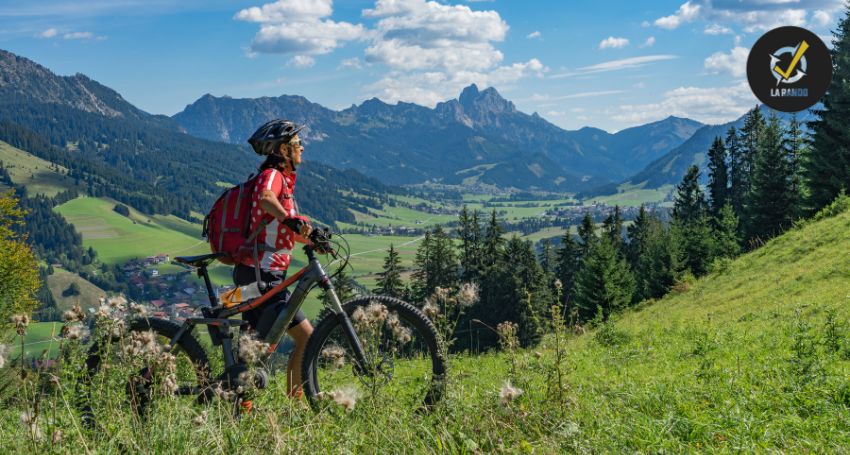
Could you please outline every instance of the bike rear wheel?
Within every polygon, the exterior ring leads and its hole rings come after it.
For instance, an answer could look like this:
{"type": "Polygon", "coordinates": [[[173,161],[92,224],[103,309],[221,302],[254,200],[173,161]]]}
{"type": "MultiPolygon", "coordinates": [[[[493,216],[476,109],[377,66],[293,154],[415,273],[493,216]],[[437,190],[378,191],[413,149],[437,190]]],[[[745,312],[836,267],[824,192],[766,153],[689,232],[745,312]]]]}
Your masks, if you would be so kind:
{"type": "Polygon", "coordinates": [[[210,364],[206,353],[195,337],[189,332],[184,332],[174,349],[168,350],[169,344],[182,327],[170,321],[154,318],[140,318],[129,321],[125,330],[117,330],[101,335],[89,348],[84,370],[81,376],[77,405],[84,423],[88,428],[103,427],[118,419],[134,419],[145,418],[155,400],[173,397],[187,396],[194,400],[209,393],[210,373],[210,364]]]}
{"type": "Polygon", "coordinates": [[[315,409],[334,402],[350,410],[358,399],[368,399],[401,412],[429,409],[441,400],[445,387],[446,367],[445,360],[434,326],[428,318],[413,306],[398,299],[382,296],[372,296],[355,299],[344,304],[343,309],[350,319],[363,348],[367,365],[358,365],[354,349],[349,342],[341,318],[332,312],[319,322],[307,345],[302,366],[302,377],[305,394],[315,409]]]}

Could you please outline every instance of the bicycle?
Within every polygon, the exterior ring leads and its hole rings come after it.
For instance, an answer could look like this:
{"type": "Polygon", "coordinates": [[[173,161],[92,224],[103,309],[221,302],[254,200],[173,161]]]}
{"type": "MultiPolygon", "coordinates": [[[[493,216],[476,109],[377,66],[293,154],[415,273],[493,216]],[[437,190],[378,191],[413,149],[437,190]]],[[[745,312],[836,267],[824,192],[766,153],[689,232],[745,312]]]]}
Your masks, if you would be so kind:
{"type": "MultiPolygon", "coordinates": [[[[121,399],[122,390],[134,416],[146,415],[154,398],[164,389],[171,395],[189,397],[204,404],[223,393],[235,395],[234,403],[238,403],[248,387],[263,389],[269,379],[263,370],[251,371],[235,352],[234,331],[248,322],[230,318],[248,310],[263,307],[278,293],[295,284],[288,302],[279,313],[262,341],[269,344],[268,354],[272,353],[285,335],[286,329],[312,289],[320,286],[327,294],[325,315],[316,326],[307,344],[301,368],[304,394],[314,409],[320,409],[334,387],[354,388],[357,392],[388,400],[394,409],[429,410],[441,399],[445,387],[446,365],[433,323],[413,305],[395,298],[383,296],[365,296],[342,303],[316,254],[327,253],[346,267],[350,252],[326,230],[315,229],[304,248],[308,261],[307,265],[256,298],[227,308],[218,302],[207,269],[221,253],[173,258],[177,262],[191,266],[203,280],[211,306],[201,308],[202,317],[186,319],[181,325],[166,319],[143,317],[132,318],[123,330],[109,330],[92,344],[88,351],[78,406],[85,423],[92,427],[99,417],[114,416],[114,402],[121,399]],[[223,365],[220,373],[213,379],[210,359],[194,331],[196,326],[206,326],[212,346],[221,346],[223,365]]],[[[234,412],[240,413],[240,406],[234,405],[234,412]]]]}

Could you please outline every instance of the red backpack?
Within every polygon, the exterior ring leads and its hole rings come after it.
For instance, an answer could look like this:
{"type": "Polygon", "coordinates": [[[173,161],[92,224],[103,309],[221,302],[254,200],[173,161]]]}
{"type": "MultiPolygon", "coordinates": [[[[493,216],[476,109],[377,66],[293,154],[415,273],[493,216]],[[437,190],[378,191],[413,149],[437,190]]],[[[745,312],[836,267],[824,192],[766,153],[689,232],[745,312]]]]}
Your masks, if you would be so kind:
{"type": "Polygon", "coordinates": [[[228,189],[218,198],[205,218],[203,224],[203,236],[209,239],[212,253],[224,253],[225,255],[218,258],[219,262],[229,265],[234,265],[251,254],[253,241],[264,226],[262,224],[252,233],[247,232],[250,227],[251,203],[257,176],[251,176],[246,182],[228,189]]]}

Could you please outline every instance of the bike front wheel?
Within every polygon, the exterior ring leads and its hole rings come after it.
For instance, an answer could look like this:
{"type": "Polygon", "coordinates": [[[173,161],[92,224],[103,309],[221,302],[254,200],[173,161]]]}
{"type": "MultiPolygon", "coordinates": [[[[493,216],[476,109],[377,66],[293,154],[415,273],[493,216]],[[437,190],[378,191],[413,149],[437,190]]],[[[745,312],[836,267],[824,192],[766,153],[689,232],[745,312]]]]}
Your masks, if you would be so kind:
{"type": "Polygon", "coordinates": [[[341,315],[330,313],[319,322],[307,345],[302,366],[302,380],[305,394],[315,409],[335,402],[350,410],[358,400],[370,400],[400,412],[430,409],[441,399],[445,388],[446,370],[445,358],[432,322],[411,304],[387,296],[368,296],[349,301],[342,306],[351,323],[362,349],[365,362],[361,363],[347,333],[341,315]]]}

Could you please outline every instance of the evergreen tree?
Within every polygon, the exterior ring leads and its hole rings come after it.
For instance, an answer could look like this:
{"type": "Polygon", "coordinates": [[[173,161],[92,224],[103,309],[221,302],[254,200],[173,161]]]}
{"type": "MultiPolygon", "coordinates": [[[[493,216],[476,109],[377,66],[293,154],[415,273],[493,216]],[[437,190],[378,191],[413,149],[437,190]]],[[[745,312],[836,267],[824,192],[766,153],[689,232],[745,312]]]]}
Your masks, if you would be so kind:
{"type": "MultiPolygon", "coordinates": [[[[354,298],[356,294],[352,280],[346,273],[345,269],[340,269],[332,279],[332,283],[334,287],[334,291],[341,302],[344,303],[354,298]]],[[[322,291],[321,300],[326,305],[330,305],[330,297],[326,292],[322,291]]]]}
{"type": "Polygon", "coordinates": [[[678,255],[675,249],[677,242],[672,241],[667,230],[658,216],[647,211],[644,206],[641,206],[638,216],[628,230],[629,238],[628,253],[627,258],[635,277],[636,287],[634,301],[638,302],[647,298],[658,298],[664,295],[675,281],[678,275],[678,255]]]}
{"type": "Polygon", "coordinates": [[[603,222],[602,233],[607,236],[619,251],[621,251],[623,242],[622,241],[622,236],[623,220],[619,206],[615,205],[614,209],[603,222]]]}
{"type": "Polygon", "coordinates": [[[545,314],[552,302],[552,298],[546,279],[546,275],[538,263],[534,254],[531,242],[522,240],[514,234],[505,246],[505,256],[511,259],[511,291],[505,305],[513,310],[506,320],[516,321],[519,326],[518,337],[521,344],[527,346],[538,342],[542,333],[545,314]]]}
{"type": "Polygon", "coordinates": [[[418,299],[423,299],[431,295],[437,287],[451,287],[457,284],[457,261],[452,240],[440,225],[436,225],[432,232],[426,234],[425,238],[418,249],[414,263],[417,269],[412,276],[415,293],[418,299]]]}
{"type": "Polygon", "coordinates": [[[714,249],[705,197],[699,186],[699,168],[692,165],[677,188],[674,204],[673,215],[672,235],[681,243],[681,250],[683,265],[698,277],[706,273],[709,265],[713,261],[712,253],[714,249]]]}
{"type": "Polygon", "coordinates": [[[806,133],[803,129],[795,113],[789,123],[783,143],[791,177],[789,184],[789,196],[792,198],[790,210],[791,218],[796,219],[803,213],[802,204],[804,197],[802,162],[810,154],[810,141],[806,133]]]}
{"type": "Polygon", "coordinates": [[[747,205],[748,220],[746,228],[747,240],[757,239],[766,240],[780,233],[789,227],[793,219],[793,214],[796,197],[793,193],[791,187],[792,180],[791,167],[787,159],[787,155],[782,143],[782,133],[778,117],[772,115],[762,133],[751,178],[751,190],[747,205]]]}
{"type": "Polygon", "coordinates": [[[747,171],[745,166],[743,150],[740,144],[740,138],[738,130],[732,125],[727,132],[725,144],[729,158],[728,169],[729,189],[728,198],[735,212],[739,216],[743,214],[746,194],[745,189],[747,185],[748,179],[747,171]]]}
{"type": "Polygon", "coordinates": [[[579,268],[581,260],[581,249],[578,243],[574,239],[568,228],[561,240],[560,246],[556,252],[556,262],[554,271],[556,279],[560,280],[561,284],[562,305],[566,304],[570,301],[573,291],[574,278],[579,268]]]}
{"type": "Polygon", "coordinates": [[[578,229],[578,234],[580,241],[580,257],[586,257],[591,245],[596,238],[595,231],[595,226],[590,214],[586,212],[578,229]]]}
{"type": "Polygon", "coordinates": [[[740,229],[746,236],[751,230],[749,220],[750,216],[749,205],[752,201],[750,193],[752,189],[752,176],[755,159],[759,152],[759,147],[766,125],[765,120],[758,106],[748,112],[744,120],[744,124],[740,131],[739,156],[740,161],[737,165],[739,181],[737,191],[742,204],[740,208],[736,208],[736,213],[742,222],[740,229]]]}
{"type": "Polygon", "coordinates": [[[549,275],[553,273],[556,263],[555,254],[552,248],[551,239],[545,238],[540,241],[539,263],[542,269],[545,274],[549,275]]]}
{"type": "Polygon", "coordinates": [[[726,158],[726,149],[722,139],[718,135],[715,139],[708,153],[709,187],[709,193],[710,211],[713,217],[717,218],[722,207],[725,206],[729,198],[728,179],[728,174],[726,158]]]}
{"type": "Polygon", "coordinates": [[[465,204],[459,216],[458,236],[461,241],[460,263],[462,268],[462,279],[466,281],[476,280],[480,273],[482,248],[481,239],[481,227],[478,220],[478,212],[474,211],[470,214],[465,204]]]}
{"type": "Polygon", "coordinates": [[[805,181],[808,191],[805,205],[808,213],[814,213],[833,201],[840,192],[850,193],[850,129],[847,122],[850,117],[850,86],[847,82],[850,78],[850,5],[845,10],[845,14],[839,23],[833,41],[833,47],[831,51],[833,70],[832,79],[823,100],[823,109],[817,112],[819,119],[810,124],[813,134],[811,152],[804,166],[805,181]]]}
{"type": "Polygon", "coordinates": [[[483,243],[484,250],[483,255],[484,264],[495,264],[500,258],[500,254],[501,248],[505,241],[503,237],[504,231],[496,216],[496,210],[493,208],[483,243]]]}
{"type": "Polygon", "coordinates": [[[634,278],[625,259],[621,258],[613,244],[606,235],[594,241],[591,245],[588,256],[584,258],[581,268],[576,276],[575,289],[575,300],[581,320],[588,320],[594,317],[600,309],[605,320],[609,317],[612,312],[624,308],[631,303],[635,287],[634,278]]]}
{"type": "Polygon", "coordinates": [[[738,219],[733,210],[731,204],[726,204],[721,209],[714,227],[714,233],[715,255],[718,257],[735,258],[740,252],[740,239],[738,233],[738,219]]]}
{"type": "Polygon", "coordinates": [[[394,249],[394,245],[391,243],[386,256],[382,270],[377,281],[375,291],[377,294],[400,298],[402,297],[404,292],[403,285],[401,278],[401,263],[399,253],[394,249]]]}

